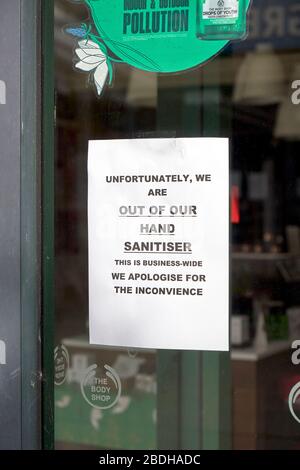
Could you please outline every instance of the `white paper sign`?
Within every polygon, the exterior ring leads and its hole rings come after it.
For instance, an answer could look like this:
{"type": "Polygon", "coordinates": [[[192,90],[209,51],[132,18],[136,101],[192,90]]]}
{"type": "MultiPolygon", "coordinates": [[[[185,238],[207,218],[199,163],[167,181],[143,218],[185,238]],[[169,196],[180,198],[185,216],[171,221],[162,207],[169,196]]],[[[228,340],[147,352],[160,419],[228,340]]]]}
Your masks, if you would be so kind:
{"type": "Polygon", "coordinates": [[[88,208],[89,226],[89,285],[90,343],[95,344],[139,348],[198,350],[228,350],[229,340],[229,162],[228,139],[191,138],[187,139],[153,139],[94,141],[89,142],[88,174],[89,180],[88,208]]]}

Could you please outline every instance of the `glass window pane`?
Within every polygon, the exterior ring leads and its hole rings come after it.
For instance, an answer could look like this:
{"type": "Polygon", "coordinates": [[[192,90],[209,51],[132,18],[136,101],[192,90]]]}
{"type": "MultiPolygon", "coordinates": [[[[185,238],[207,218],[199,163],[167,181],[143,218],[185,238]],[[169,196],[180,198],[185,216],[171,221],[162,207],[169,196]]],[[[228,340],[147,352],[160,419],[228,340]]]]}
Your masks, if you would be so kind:
{"type": "MultiPolygon", "coordinates": [[[[251,449],[299,449],[300,426],[300,409],[297,403],[297,385],[300,380],[297,351],[300,339],[299,257],[300,253],[300,164],[298,160],[300,133],[299,119],[300,105],[300,47],[297,17],[299,8],[295,0],[253,1],[249,17],[249,36],[242,41],[231,42],[219,55],[200,67],[174,74],[149,73],[122,63],[114,63],[114,80],[98,98],[93,78],[73,67],[75,40],[63,28],[86,23],[87,9],[84,4],[55,0],[56,151],[55,156],[55,292],[56,296],[55,329],[56,350],[55,355],[55,436],[57,448],[99,449],[216,448],[251,449]],[[90,346],[88,336],[88,237],[87,214],[87,157],[89,140],[138,138],[143,137],[228,137],[230,141],[231,239],[231,353],[139,350],[90,346]],[[121,383],[121,394],[118,400],[118,380],[113,400],[106,388],[108,382],[101,382],[95,392],[103,395],[101,407],[93,407],[92,398],[85,395],[82,384],[87,372],[94,364],[112,367],[121,383]]],[[[209,34],[207,29],[198,34],[209,34]]]]}

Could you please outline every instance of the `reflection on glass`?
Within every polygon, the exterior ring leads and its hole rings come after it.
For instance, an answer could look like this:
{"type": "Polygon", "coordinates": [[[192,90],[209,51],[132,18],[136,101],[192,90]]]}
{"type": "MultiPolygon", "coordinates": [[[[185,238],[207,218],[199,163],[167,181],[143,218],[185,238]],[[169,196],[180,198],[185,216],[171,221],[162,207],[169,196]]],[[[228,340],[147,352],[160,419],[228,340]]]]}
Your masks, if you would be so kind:
{"type": "Polygon", "coordinates": [[[265,2],[254,1],[249,38],[244,42],[235,44],[201,68],[176,75],[159,75],[139,71],[124,64],[116,67],[113,83],[99,99],[88,84],[86,74],[71,70],[74,41],[61,30],[66,24],[79,24],[86,19],[87,11],[84,5],[55,0],[56,106],[56,342],[68,349],[70,365],[64,383],[55,388],[55,420],[56,444],[58,448],[154,449],[160,446],[162,437],[176,435],[174,446],[193,446],[197,448],[211,444],[210,437],[215,433],[214,445],[226,437],[227,445],[237,449],[299,449],[300,428],[295,416],[300,416],[299,399],[290,407],[291,391],[295,399],[300,375],[298,367],[292,361],[292,341],[300,339],[300,212],[299,105],[292,102],[292,81],[300,79],[299,62],[300,48],[287,30],[280,42],[268,23],[265,2]],[[131,351],[91,346],[88,340],[87,186],[87,145],[89,139],[148,137],[228,136],[231,140],[232,228],[232,283],[231,287],[232,331],[231,370],[217,365],[227,358],[208,353],[159,353],[155,351],[131,351]],[[83,398],[81,386],[88,369],[94,365],[111,367],[120,379],[122,391],[118,400],[110,409],[94,408],[83,398]],[[213,427],[207,420],[210,403],[219,403],[213,410],[225,408],[225,414],[232,415],[232,427],[217,417],[213,427]],[[211,376],[219,378],[220,390],[211,386],[211,376]],[[230,397],[225,396],[228,384],[232,384],[230,397]],[[198,440],[197,422],[202,425],[198,440]]]}

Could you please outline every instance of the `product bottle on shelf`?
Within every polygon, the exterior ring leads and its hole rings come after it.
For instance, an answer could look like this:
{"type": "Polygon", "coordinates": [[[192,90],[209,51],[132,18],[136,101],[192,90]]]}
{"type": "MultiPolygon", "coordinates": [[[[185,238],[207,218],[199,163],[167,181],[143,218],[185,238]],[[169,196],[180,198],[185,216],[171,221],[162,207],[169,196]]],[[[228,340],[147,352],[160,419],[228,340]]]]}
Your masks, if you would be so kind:
{"type": "Polygon", "coordinates": [[[197,35],[200,39],[211,40],[227,40],[242,39],[246,37],[247,33],[247,0],[198,0],[197,23],[197,35]]]}

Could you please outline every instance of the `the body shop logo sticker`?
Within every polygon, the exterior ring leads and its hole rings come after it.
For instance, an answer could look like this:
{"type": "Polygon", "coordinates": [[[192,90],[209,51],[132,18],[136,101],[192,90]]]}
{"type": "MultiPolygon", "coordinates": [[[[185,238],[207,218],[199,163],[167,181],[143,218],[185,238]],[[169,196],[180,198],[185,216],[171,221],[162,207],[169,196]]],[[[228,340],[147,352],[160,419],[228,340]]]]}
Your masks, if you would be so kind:
{"type": "Polygon", "coordinates": [[[63,384],[66,380],[67,374],[69,367],[69,355],[67,350],[65,346],[61,345],[55,348],[54,353],[54,379],[55,385],[59,386],[63,384]]]}
{"type": "Polygon", "coordinates": [[[111,408],[119,401],[121,394],[121,382],[118,374],[111,366],[106,365],[102,368],[96,364],[92,364],[87,370],[81,382],[81,392],[86,402],[92,407],[103,410],[111,408]]]}

